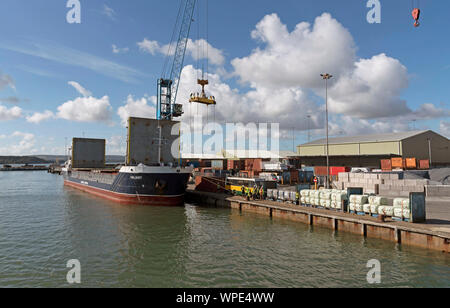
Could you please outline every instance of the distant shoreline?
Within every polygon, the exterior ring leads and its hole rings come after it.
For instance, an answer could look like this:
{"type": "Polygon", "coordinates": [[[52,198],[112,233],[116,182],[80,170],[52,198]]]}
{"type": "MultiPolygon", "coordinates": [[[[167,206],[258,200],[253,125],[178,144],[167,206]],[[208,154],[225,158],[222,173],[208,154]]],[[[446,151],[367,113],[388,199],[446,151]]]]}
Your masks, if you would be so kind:
{"type": "MultiPolygon", "coordinates": [[[[8,164],[9,165],[32,164],[51,164],[55,163],[62,164],[67,160],[67,156],[61,155],[32,155],[28,156],[0,156],[0,165],[8,164]]],[[[124,156],[114,155],[106,155],[106,163],[113,162],[118,162],[125,161],[124,156]]]]}

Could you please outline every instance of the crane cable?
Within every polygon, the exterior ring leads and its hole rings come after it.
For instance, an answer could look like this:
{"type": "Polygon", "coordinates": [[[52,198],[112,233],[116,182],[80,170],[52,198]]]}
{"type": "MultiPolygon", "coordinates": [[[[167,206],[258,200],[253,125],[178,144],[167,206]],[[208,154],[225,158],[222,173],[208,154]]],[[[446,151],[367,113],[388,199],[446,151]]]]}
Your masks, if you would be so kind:
{"type": "Polygon", "coordinates": [[[161,76],[166,77],[167,69],[169,61],[173,47],[176,33],[180,22],[182,9],[183,5],[183,1],[180,1],[180,5],[178,11],[176,21],[173,30],[168,50],[167,51],[161,74],[161,76]]]}

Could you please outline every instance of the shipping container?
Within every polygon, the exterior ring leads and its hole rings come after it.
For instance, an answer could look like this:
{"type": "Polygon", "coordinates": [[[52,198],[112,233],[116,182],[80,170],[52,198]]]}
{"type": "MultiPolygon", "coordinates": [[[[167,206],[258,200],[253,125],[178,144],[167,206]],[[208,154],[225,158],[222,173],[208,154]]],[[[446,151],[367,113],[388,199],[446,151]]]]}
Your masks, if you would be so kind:
{"type": "Polygon", "coordinates": [[[227,169],[229,170],[231,170],[238,169],[234,166],[236,165],[237,167],[237,164],[234,163],[237,161],[233,160],[228,160],[227,163],[227,169]]]}
{"type": "Polygon", "coordinates": [[[262,159],[246,159],[245,162],[245,170],[252,171],[258,171],[258,172],[262,171],[262,159]]]}
{"type": "Polygon", "coordinates": [[[425,170],[430,169],[430,165],[429,160],[420,160],[419,163],[419,169],[425,170]]]}
{"type": "Polygon", "coordinates": [[[314,176],[314,172],[312,171],[304,171],[304,183],[312,183],[314,176]]]}
{"type": "Polygon", "coordinates": [[[325,166],[317,166],[314,168],[314,172],[315,176],[326,176],[327,174],[327,167],[325,166]]]}
{"type": "Polygon", "coordinates": [[[313,172],[314,174],[314,167],[310,167],[306,166],[301,168],[303,172],[304,171],[313,172]]]}
{"type": "Polygon", "coordinates": [[[417,163],[416,158],[406,158],[406,168],[409,169],[417,169],[417,163]]]}
{"type": "Polygon", "coordinates": [[[403,158],[392,158],[391,160],[392,168],[395,169],[404,169],[405,167],[405,162],[403,158]]]}
{"type": "Polygon", "coordinates": [[[339,172],[340,173],[350,172],[351,170],[351,168],[349,167],[330,167],[330,175],[333,176],[338,176],[339,172]]]}
{"type": "Polygon", "coordinates": [[[392,169],[392,163],[390,159],[383,159],[385,160],[381,160],[381,169],[384,171],[391,171],[392,169]]]}
{"type": "Polygon", "coordinates": [[[200,167],[200,163],[197,161],[187,161],[186,164],[188,166],[193,166],[195,169],[200,167]]]}
{"type": "Polygon", "coordinates": [[[290,184],[293,185],[291,184],[296,184],[300,183],[299,174],[300,173],[296,170],[291,170],[290,173],[290,184]]]}
{"type": "Polygon", "coordinates": [[[224,166],[224,164],[223,160],[212,160],[211,163],[211,167],[212,169],[216,169],[223,170],[224,166]]]}

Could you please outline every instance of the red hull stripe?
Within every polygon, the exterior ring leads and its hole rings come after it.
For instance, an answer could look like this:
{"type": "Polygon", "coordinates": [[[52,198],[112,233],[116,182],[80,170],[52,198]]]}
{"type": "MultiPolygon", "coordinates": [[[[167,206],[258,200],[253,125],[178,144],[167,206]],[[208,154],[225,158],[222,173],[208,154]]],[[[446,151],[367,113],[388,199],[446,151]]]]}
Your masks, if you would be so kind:
{"type": "Polygon", "coordinates": [[[184,196],[146,196],[130,195],[126,195],[89,186],[80,184],[73,182],[64,180],[64,185],[75,188],[82,191],[89,193],[108,200],[124,204],[150,205],[159,206],[178,206],[184,204],[184,196]]]}

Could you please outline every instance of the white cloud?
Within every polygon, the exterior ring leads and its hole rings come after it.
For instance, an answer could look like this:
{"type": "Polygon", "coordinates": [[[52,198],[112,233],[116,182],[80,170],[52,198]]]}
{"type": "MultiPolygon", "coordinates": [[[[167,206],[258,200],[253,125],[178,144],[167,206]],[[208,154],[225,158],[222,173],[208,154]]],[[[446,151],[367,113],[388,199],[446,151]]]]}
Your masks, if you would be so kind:
{"type": "Polygon", "coordinates": [[[27,121],[31,123],[38,124],[44,121],[54,118],[55,116],[53,112],[46,110],[48,111],[46,111],[42,113],[36,112],[31,116],[27,116],[26,119],[27,121]]]}
{"type": "Polygon", "coordinates": [[[15,90],[15,83],[11,76],[6,74],[2,74],[0,70],[0,90],[2,90],[8,86],[15,90]]]}
{"type": "Polygon", "coordinates": [[[99,99],[92,97],[80,97],[73,100],[70,100],[58,107],[57,117],[63,119],[71,121],[82,122],[104,122],[109,123],[111,119],[112,108],[109,102],[109,96],[104,96],[99,99]]]}
{"type": "Polygon", "coordinates": [[[113,136],[106,140],[106,146],[107,154],[110,155],[124,155],[126,152],[126,137],[122,136],[113,136]]]}
{"type": "Polygon", "coordinates": [[[450,109],[447,108],[449,107],[439,108],[435,106],[436,105],[430,103],[426,103],[426,104],[421,105],[418,110],[414,111],[411,116],[411,118],[418,119],[432,119],[439,118],[450,117],[450,109]]]}
{"type": "Polygon", "coordinates": [[[353,39],[348,30],[346,29],[327,12],[316,18],[314,25],[304,22],[298,24],[293,31],[289,32],[287,28],[276,14],[267,15],[256,25],[256,29],[252,33],[252,37],[264,44],[264,48],[256,48],[249,56],[235,59],[232,62],[236,74],[242,81],[250,84],[254,87],[263,86],[267,88],[290,87],[322,88],[320,73],[328,72],[338,75],[342,74],[351,69],[355,60],[355,48],[353,39]]]}
{"type": "Polygon", "coordinates": [[[72,81],[68,82],[68,84],[74,87],[83,97],[79,97],[68,101],[59,106],[56,113],[48,110],[44,112],[36,112],[32,115],[26,118],[28,122],[37,124],[50,119],[55,118],[78,122],[103,122],[108,124],[112,124],[111,118],[112,116],[112,107],[109,101],[109,97],[105,95],[101,98],[97,98],[93,97],[91,92],[83,87],[79,83],[72,81]]]}
{"type": "MultiPolygon", "coordinates": [[[[224,64],[225,58],[222,51],[214,47],[203,39],[196,40],[188,39],[188,41],[186,49],[186,53],[190,55],[194,60],[208,59],[209,62],[214,65],[220,66],[224,64]]],[[[156,41],[149,40],[145,37],[144,40],[137,43],[141,51],[154,55],[158,53],[165,55],[169,52],[169,45],[164,45],[162,46],[156,41]]],[[[170,51],[170,55],[174,55],[174,47],[170,51]]]]}
{"type": "Polygon", "coordinates": [[[112,46],[112,50],[114,54],[127,53],[129,50],[130,49],[126,47],[122,48],[117,47],[114,43],[112,46]]]}
{"type": "Polygon", "coordinates": [[[440,133],[448,138],[450,138],[450,122],[445,121],[441,121],[440,124],[440,133]]]}
{"type": "Polygon", "coordinates": [[[92,55],[88,53],[63,46],[55,43],[49,42],[42,43],[29,38],[26,44],[19,44],[11,42],[4,43],[0,43],[0,48],[13,51],[24,54],[68,65],[84,68],[95,72],[99,74],[129,83],[139,83],[140,79],[146,75],[132,68],[92,55]]]}
{"type": "Polygon", "coordinates": [[[105,4],[104,4],[103,8],[102,13],[103,14],[110,18],[110,19],[115,20],[117,15],[114,9],[113,9],[105,4]]]}
{"type": "MultiPolygon", "coordinates": [[[[321,117],[317,111],[319,107],[312,101],[308,97],[307,93],[301,89],[294,87],[281,89],[277,90],[261,87],[242,93],[239,90],[231,88],[228,84],[224,83],[218,74],[209,74],[209,85],[206,89],[207,95],[215,96],[217,103],[215,110],[215,117],[216,121],[231,123],[232,122],[261,122],[265,123],[280,122],[280,126],[289,129],[294,126],[298,129],[306,130],[308,126],[307,121],[303,121],[299,117],[308,114],[312,114],[313,118],[310,124],[312,127],[317,119],[318,122],[321,117]]],[[[199,86],[193,87],[197,81],[197,77],[200,72],[190,65],[183,68],[177,103],[184,105],[185,114],[181,119],[187,123],[191,121],[190,119],[198,114],[203,116],[205,122],[208,114],[208,121],[214,121],[214,107],[207,107],[203,105],[192,104],[188,102],[190,93],[195,92],[200,92],[201,88],[199,86]]]]}
{"type": "Polygon", "coordinates": [[[369,59],[362,59],[355,63],[355,70],[338,77],[337,81],[329,90],[329,97],[330,111],[336,113],[351,115],[360,118],[369,118],[390,117],[407,114],[411,112],[405,101],[400,98],[401,92],[408,87],[408,78],[407,69],[397,60],[389,57],[384,54],[380,54],[369,59]]]}
{"type": "Polygon", "coordinates": [[[22,115],[22,109],[16,106],[13,107],[8,109],[8,108],[1,105],[0,106],[0,121],[4,121],[13,120],[20,118],[22,115]]]}
{"type": "MultiPolygon", "coordinates": [[[[260,41],[264,46],[253,50],[249,56],[232,60],[232,64],[235,70],[234,74],[247,83],[259,93],[268,92],[271,88],[274,94],[280,92],[285,93],[293,89],[305,93],[312,90],[315,94],[324,97],[324,82],[320,76],[321,73],[331,73],[334,77],[329,84],[329,112],[359,118],[370,119],[408,114],[412,112],[408,107],[405,100],[400,99],[401,92],[408,86],[408,76],[407,69],[399,61],[384,54],[376,55],[369,59],[357,59],[355,43],[349,31],[327,13],[316,18],[313,25],[305,22],[300,23],[290,32],[276,14],[267,15],[257,24],[256,29],[251,33],[253,38],[260,41]]],[[[270,97],[265,96],[266,104],[278,105],[270,97]]],[[[322,108],[311,108],[313,112],[321,112],[322,108]]]]}
{"type": "Polygon", "coordinates": [[[137,44],[140,50],[140,51],[152,54],[153,55],[155,55],[157,53],[163,53],[160,44],[156,41],[151,41],[146,38],[143,38],[145,39],[142,42],[138,42],[137,44]]]}
{"type": "Polygon", "coordinates": [[[21,132],[17,131],[8,137],[15,140],[14,143],[8,145],[0,148],[0,155],[24,155],[37,153],[34,147],[36,143],[34,134],[21,132]]]}
{"type": "Polygon", "coordinates": [[[129,94],[125,105],[119,108],[117,113],[121,119],[122,126],[126,126],[129,117],[156,118],[156,107],[155,109],[156,101],[156,97],[150,97],[151,104],[149,105],[148,99],[145,97],[135,100],[133,96],[129,94]]]}
{"type": "Polygon", "coordinates": [[[69,81],[68,84],[74,87],[79,93],[85,97],[93,96],[91,92],[87,90],[78,83],[74,81],[69,81]]]}

